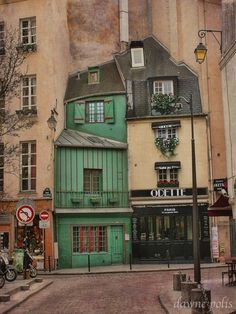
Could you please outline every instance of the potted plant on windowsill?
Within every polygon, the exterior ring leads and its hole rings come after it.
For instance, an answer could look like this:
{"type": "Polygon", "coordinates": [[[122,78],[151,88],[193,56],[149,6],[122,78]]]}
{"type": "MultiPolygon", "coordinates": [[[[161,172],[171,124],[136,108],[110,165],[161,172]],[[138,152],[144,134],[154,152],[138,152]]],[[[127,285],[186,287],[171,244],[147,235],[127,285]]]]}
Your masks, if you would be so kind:
{"type": "Polygon", "coordinates": [[[160,138],[156,138],[155,143],[157,147],[161,152],[161,153],[167,157],[174,156],[175,154],[175,149],[176,147],[179,143],[179,139],[175,137],[171,138],[162,138],[158,137],[160,138]]]}
{"type": "Polygon", "coordinates": [[[90,197],[90,201],[93,205],[98,204],[101,202],[101,197],[99,195],[95,195],[90,197]]]}
{"type": "Polygon", "coordinates": [[[161,180],[157,182],[157,187],[179,187],[179,181],[177,180],[171,180],[169,181],[165,180],[161,180]]]}
{"type": "Polygon", "coordinates": [[[155,93],[157,94],[153,94],[151,100],[151,105],[152,109],[158,112],[162,115],[166,115],[171,114],[175,112],[180,109],[179,106],[179,104],[177,102],[178,98],[171,94],[169,94],[155,93]]]}

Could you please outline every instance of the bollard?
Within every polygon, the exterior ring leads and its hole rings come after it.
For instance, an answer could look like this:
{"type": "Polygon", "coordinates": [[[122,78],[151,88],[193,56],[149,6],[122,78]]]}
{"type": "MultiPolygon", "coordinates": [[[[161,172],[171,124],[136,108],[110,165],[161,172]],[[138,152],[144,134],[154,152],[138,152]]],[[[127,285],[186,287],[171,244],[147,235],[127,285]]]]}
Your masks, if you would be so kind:
{"type": "Polygon", "coordinates": [[[129,258],[130,270],[132,270],[132,255],[130,253],[129,258]]]}
{"type": "Polygon", "coordinates": [[[205,314],[210,313],[211,309],[211,292],[212,291],[201,288],[196,288],[191,290],[191,302],[192,314],[205,314]]]}
{"type": "Polygon", "coordinates": [[[184,303],[189,304],[191,300],[191,290],[195,288],[197,288],[198,285],[197,282],[185,281],[183,282],[181,282],[181,302],[184,303]]]}
{"type": "Polygon", "coordinates": [[[173,290],[176,291],[181,291],[181,282],[186,281],[186,274],[182,274],[181,272],[178,273],[173,275],[173,290]]]}
{"type": "Polygon", "coordinates": [[[48,264],[49,272],[51,272],[51,258],[52,257],[48,256],[48,264]]]}
{"type": "Polygon", "coordinates": [[[90,272],[90,254],[88,254],[88,272],[90,272]]]}

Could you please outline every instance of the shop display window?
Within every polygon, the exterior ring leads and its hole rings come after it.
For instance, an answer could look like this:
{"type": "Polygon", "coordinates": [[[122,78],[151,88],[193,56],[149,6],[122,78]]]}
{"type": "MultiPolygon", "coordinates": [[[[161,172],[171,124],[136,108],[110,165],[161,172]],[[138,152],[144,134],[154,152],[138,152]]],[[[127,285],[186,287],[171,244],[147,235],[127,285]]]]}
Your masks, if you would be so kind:
{"type": "Polygon", "coordinates": [[[43,255],[44,251],[43,235],[43,231],[39,227],[39,217],[37,214],[34,219],[32,225],[30,224],[26,225],[28,226],[22,225],[18,222],[17,223],[16,230],[15,235],[16,233],[16,239],[15,244],[16,242],[16,248],[21,248],[21,249],[25,248],[25,244],[27,246],[30,251],[33,255],[43,255]]]}
{"type": "Polygon", "coordinates": [[[192,240],[192,217],[183,215],[160,215],[158,216],[145,216],[138,218],[137,224],[139,225],[139,232],[138,237],[141,241],[146,240],[152,241],[155,240],[192,240]]]}
{"type": "Polygon", "coordinates": [[[9,250],[9,232],[0,232],[0,250],[7,251],[9,250]]]}

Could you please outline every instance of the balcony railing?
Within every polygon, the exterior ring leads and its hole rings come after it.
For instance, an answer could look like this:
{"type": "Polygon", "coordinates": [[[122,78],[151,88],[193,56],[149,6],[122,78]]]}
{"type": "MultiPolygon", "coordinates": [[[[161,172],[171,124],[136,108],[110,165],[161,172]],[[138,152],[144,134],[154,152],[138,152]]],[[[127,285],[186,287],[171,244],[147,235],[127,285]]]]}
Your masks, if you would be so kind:
{"type": "Polygon", "coordinates": [[[105,192],[103,191],[98,193],[76,192],[69,192],[62,191],[58,192],[55,192],[55,208],[91,208],[95,207],[104,208],[112,207],[116,208],[123,207],[128,207],[129,192],[111,192],[113,191],[105,192]]]}

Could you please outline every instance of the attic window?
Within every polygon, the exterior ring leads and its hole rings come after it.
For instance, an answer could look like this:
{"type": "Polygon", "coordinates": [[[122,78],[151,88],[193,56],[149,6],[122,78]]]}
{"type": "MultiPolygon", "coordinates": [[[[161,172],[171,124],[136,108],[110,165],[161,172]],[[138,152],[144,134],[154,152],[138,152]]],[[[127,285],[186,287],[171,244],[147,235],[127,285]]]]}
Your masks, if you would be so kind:
{"type": "Polygon", "coordinates": [[[131,42],[130,49],[131,47],[131,56],[132,66],[133,68],[142,67],[144,66],[144,58],[143,43],[140,41],[136,42],[131,42]]]}
{"type": "Polygon", "coordinates": [[[96,84],[100,82],[100,74],[99,67],[89,67],[88,70],[88,84],[96,84]]]}

